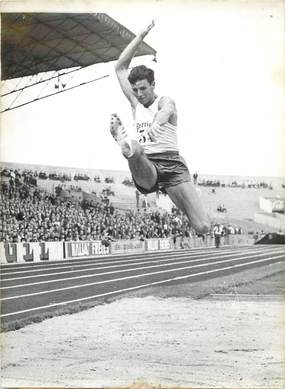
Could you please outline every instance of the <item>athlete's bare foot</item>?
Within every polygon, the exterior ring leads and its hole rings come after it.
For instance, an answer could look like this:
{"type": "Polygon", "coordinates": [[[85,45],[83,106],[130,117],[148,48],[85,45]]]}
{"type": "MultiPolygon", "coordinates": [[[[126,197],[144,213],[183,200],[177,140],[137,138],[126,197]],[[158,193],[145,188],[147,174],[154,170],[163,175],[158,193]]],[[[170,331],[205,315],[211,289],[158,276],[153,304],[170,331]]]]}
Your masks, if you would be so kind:
{"type": "Polygon", "coordinates": [[[115,113],[111,115],[110,127],[110,131],[113,137],[119,145],[124,156],[127,158],[131,157],[133,153],[132,150],[132,145],[127,133],[120,119],[116,113],[115,113]]]}

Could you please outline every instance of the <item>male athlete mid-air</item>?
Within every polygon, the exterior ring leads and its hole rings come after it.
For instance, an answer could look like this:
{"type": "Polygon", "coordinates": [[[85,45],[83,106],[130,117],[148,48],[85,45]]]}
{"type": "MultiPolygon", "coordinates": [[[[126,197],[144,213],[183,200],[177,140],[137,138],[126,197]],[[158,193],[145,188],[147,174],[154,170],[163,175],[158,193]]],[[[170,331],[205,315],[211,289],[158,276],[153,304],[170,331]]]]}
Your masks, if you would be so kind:
{"type": "Polygon", "coordinates": [[[186,214],[191,224],[200,235],[209,231],[210,224],[199,197],[194,186],[191,182],[190,174],[184,160],[179,154],[177,143],[177,114],[174,100],[169,97],[155,95],[154,71],[142,65],[135,67],[128,74],[128,67],[138,47],[145,37],[154,26],[153,21],[131,41],[121,54],[116,64],[115,69],[121,88],[131,105],[136,128],[136,139],[132,139],[115,113],[111,117],[110,132],[119,145],[124,156],[128,161],[129,167],[135,184],[138,190],[144,194],[150,193],[160,190],[166,192],[177,207],[186,214]]]}

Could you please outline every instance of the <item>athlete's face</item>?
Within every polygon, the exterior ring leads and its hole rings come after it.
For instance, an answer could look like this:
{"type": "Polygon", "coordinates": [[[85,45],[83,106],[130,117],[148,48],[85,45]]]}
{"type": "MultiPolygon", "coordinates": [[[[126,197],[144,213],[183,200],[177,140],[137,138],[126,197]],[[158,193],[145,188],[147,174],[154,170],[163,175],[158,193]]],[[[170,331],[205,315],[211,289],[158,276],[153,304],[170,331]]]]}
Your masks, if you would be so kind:
{"type": "Polygon", "coordinates": [[[152,104],[155,99],[155,95],[154,91],[155,83],[150,84],[148,80],[144,79],[145,80],[139,80],[134,84],[132,86],[133,91],[139,102],[146,107],[152,104]]]}

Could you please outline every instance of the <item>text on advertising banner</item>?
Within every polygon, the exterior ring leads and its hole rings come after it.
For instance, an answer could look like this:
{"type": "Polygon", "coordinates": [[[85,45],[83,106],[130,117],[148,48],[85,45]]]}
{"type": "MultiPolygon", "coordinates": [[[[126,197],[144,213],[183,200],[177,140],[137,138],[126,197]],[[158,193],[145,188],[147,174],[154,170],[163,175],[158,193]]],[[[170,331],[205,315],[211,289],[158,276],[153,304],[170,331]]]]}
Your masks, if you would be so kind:
{"type": "Polygon", "coordinates": [[[159,239],[159,249],[162,250],[166,250],[171,248],[171,243],[169,238],[162,238],[164,239],[159,239]]]}
{"type": "Polygon", "coordinates": [[[135,253],[139,253],[145,251],[145,243],[144,241],[136,240],[121,240],[123,241],[112,242],[111,245],[111,250],[112,254],[135,253]]]}
{"type": "Polygon", "coordinates": [[[97,255],[105,255],[110,253],[110,247],[111,246],[107,247],[100,242],[102,241],[81,241],[77,242],[65,242],[65,258],[82,257],[97,255]]]}
{"type": "Polygon", "coordinates": [[[23,242],[21,243],[0,243],[0,257],[1,263],[25,263],[47,261],[54,261],[63,259],[63,242],[23,242]]]}

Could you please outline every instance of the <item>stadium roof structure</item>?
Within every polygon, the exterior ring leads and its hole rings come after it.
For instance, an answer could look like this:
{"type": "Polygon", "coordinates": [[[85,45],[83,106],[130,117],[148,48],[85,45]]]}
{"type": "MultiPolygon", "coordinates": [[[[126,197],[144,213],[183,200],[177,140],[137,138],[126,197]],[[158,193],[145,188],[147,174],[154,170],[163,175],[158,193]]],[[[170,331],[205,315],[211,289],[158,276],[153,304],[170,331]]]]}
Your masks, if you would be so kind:
{"type": "MultiPolygon", "coordinates": [[[[104,13],[1,13],[1,79],[6,80],[33,75],[43,72],[55,71],[75,67],[84,67],[94,64],[112,61],[117,59],[125,46],[136,36],[123,26],[104,13]]],[[[148,55],[155,55],[156,51],[151,47],[143,42],[135,56],[148,55]]]]}

